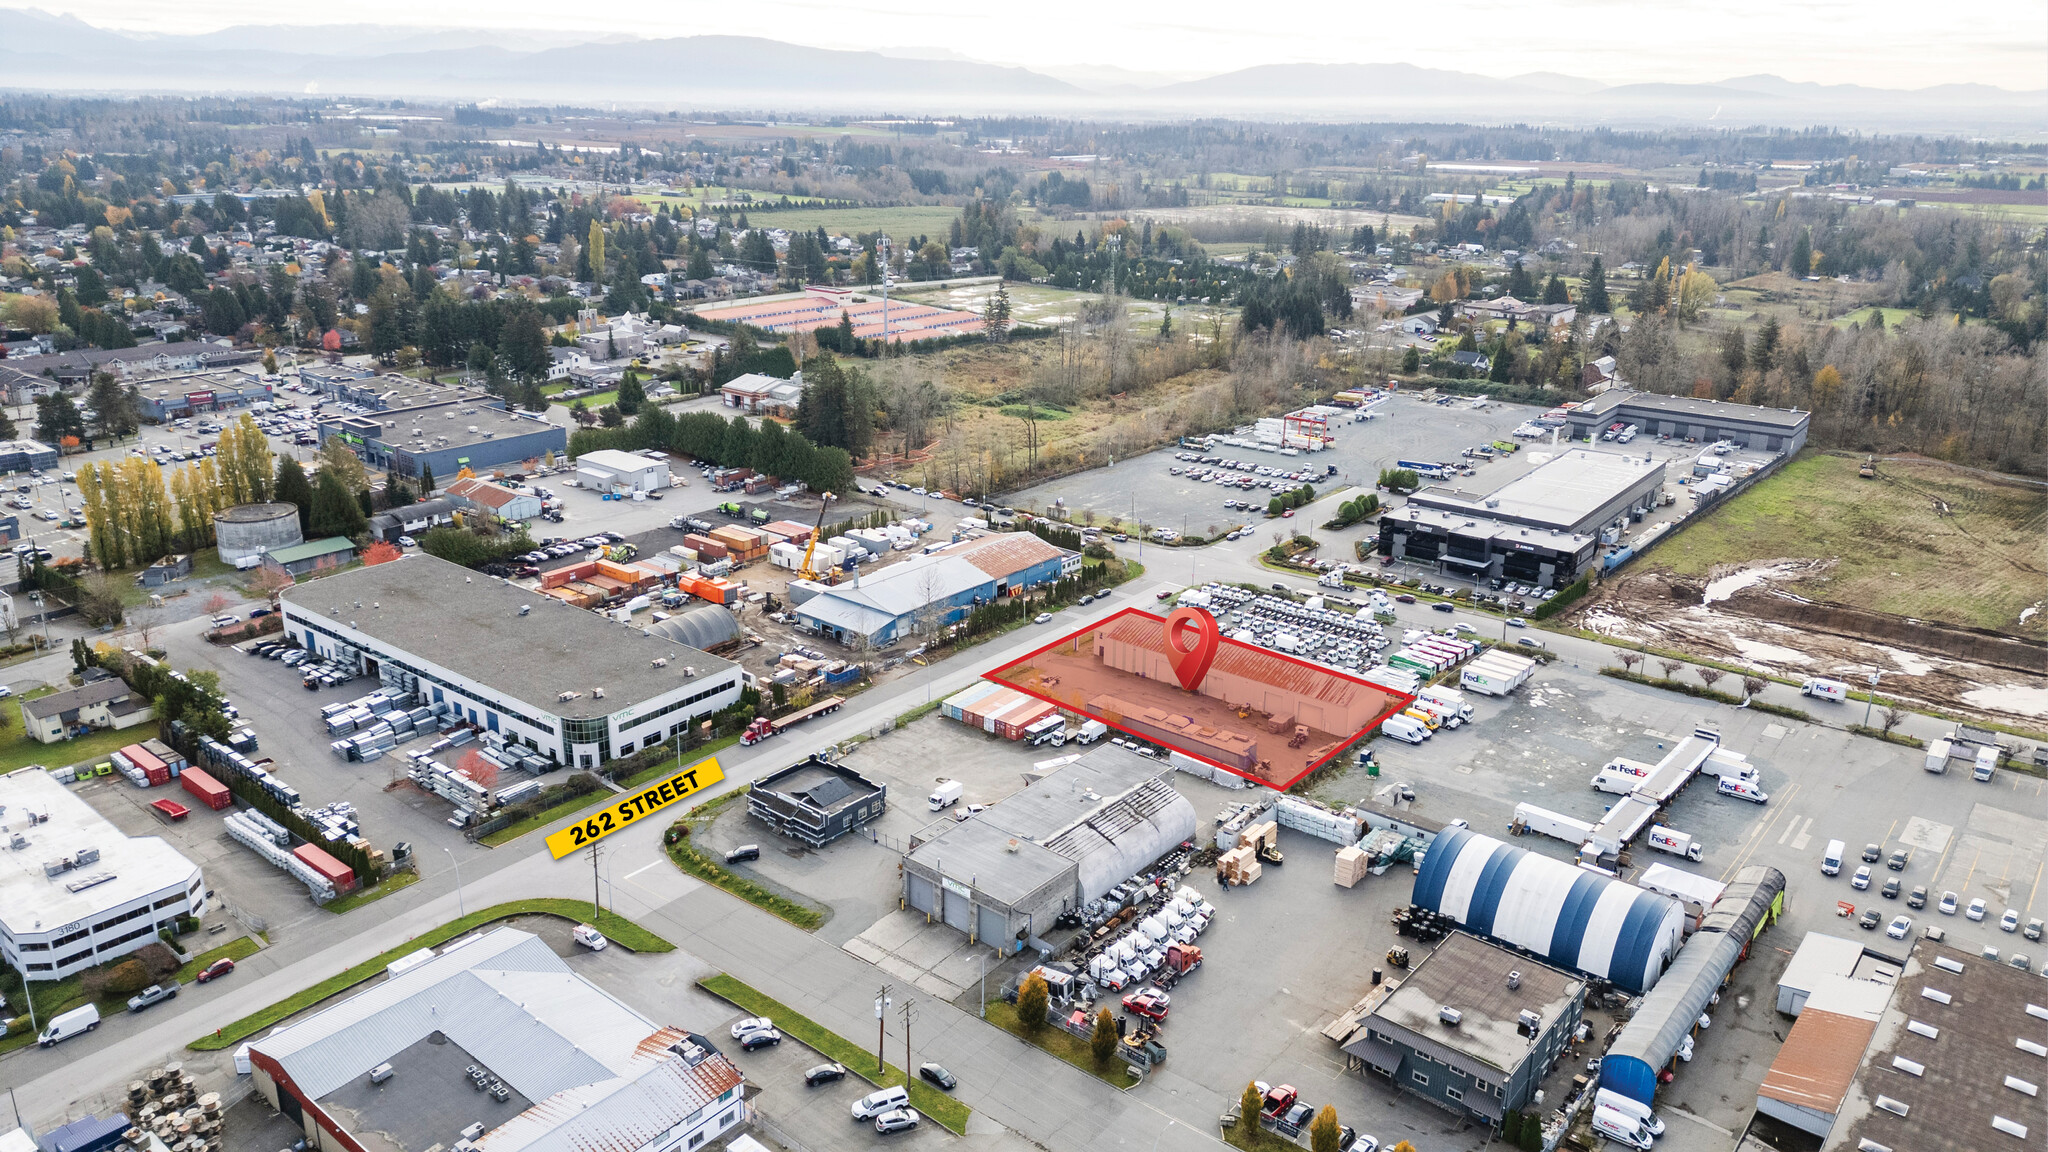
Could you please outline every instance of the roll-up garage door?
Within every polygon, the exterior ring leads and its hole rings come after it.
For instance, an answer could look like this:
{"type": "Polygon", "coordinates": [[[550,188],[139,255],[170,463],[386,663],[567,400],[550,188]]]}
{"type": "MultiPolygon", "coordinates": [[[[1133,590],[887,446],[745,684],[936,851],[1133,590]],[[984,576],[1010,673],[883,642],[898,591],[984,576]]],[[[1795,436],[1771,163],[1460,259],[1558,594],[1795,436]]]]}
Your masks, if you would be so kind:
{"type": "Polygon", "coordinates": [[[914,875],[908,875],[906,879],[909,906],[914,910],[930,915],[934,912],[933,903],[934,886],[930,880],[914,875]]]}
{"type": "Polygon", "coordinates": [[[979,927],[977,933],[977,939],[979,943],[999,948],[1006,947],[1009,942],[1006,919],[1000,911],[992,908],[983,907],[978,910],[979,927]]]}

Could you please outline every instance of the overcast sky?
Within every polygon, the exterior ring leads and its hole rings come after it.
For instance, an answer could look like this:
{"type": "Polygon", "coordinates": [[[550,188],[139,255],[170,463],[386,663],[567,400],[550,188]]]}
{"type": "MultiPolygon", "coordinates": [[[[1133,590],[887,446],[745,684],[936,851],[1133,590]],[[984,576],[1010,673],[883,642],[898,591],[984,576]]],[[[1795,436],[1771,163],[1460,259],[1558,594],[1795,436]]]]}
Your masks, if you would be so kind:
{"type": "Polygon", "coordinates": [[[2048,0],[1452,0],[1448,4],[1368,0],[1029,0],[1025,3],[969,4],[953,0],[750,0],[746,3],[614,0],[598,9],[544,0],[352,0],[305,8],[261,0],[185,0],[157,5],[122,0],[39,0],[34,6],[115,28],[192,33],[233,25],[314,22],[518,29],[574,29],[581,38],[617,31],[651,37],[711,33],[756,35],[823,47],[948,49],[973,58],[1033,66],[1099,64],[1182,75],[1223,72],[1258,64],[1401,62],[1501,76],[1546,70],[1614,82],[1697,82],[1770,72],[1791,80],[1901,88],[1972,82],[2023,90],[2048,88],[2048,0]]]}

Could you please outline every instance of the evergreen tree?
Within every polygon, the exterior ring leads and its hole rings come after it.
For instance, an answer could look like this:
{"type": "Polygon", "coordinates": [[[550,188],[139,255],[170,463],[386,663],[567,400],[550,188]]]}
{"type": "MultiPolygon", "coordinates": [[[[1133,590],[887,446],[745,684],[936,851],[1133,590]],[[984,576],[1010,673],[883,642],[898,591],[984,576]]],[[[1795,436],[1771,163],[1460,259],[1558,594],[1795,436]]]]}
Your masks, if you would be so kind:
{"type": "Polygon", "coordinates": [[[235,335],[248,320],[235,293],[225,288],[216,287],[209,293],[203,306],[202,321],[205,330],[216,335],[235,335]]]}
{"type": "Polygon", "coordinates": [[[1794,240],[1790,253],[1787,258],[1784,270],[1788,275],[1802,278],[1811,274],[1813,260],[1811,234],[1811,228],[1802,228],[1794,240]]]}
{"type": "Polygon", "coordinates": [[[65,437],[76,437],[82,440],[87,431],[82,417],[69,395],[60,390],[37,399],[37,438],[53,446],[60,445],[65,437]]]}
{"type": "Polygon", "coordinates": [[[1532,279],[1521,261],[1517,260],[1510,272],[1506,290],[1507,295],[1526,301],[1533,295],[1535,290],[1532,279]]]}
{"type": "Polygon", "coordinates": [[[308,536],[319,538],[340,536],[353,538],[362,534],[367,528],[367,516],[355,496],[350,493],[338,475],[332,470],[323,468],[319,471],[313,494],[308,536]]]}
{"type": "Polygon", "coordinates": [[[1604,314],[1612,311],[1611,303],[1609,298],[1603,264],[1601,256],[1595,255],[1587,275],[1583,291],[1583,302],[1589,311],[1604,314]]]}
{"type": "Polygon", "coordinates": [[[94,373],[88,395],[88,404],[94,410],[97,427],[102,435],[118,438],[135,434],[140,424],[139,398],[132,387],[122,385],[112,373],[94,373]]]}
{"type": "Polygon", "coordinates": [[[302,538],[311,538],[310,523],[312,507],[316,492],[296,458],[285,456],[279,459],[274,489],[274,500],[292,504],[297,508],[302,538]]]}
{"type": "Polygon", "coordinates": [[[617,391],[615,404],[620,413],[627,416],[635,415],[640,411],[646,400],[645,391],[637,372],[629,369],[624,372],[617,391]]]}
{"type": "Polygon", "coordinates": [[[1543,303],[1547,305],[1553,305],[1569,303],[1569,293],[1564,283],[1558,275],[1552,274],[1546,283],[1543,294],[1543,303]]]}
{"type": "Polygon", "coordinates": [[[436,488],[435,479],[430,466],[422,460],[420,470],[420,494],[422,499],[431,498],[436,488]]]}
{"type": "Polygon", "coordinates": [[[546,378],[552,362],[539,311],[529,306],[515,308],[499,335],[498,351],[511,372],[523,382],[536,383],[546,378]]]}
{"type": "Polygon", "coordinates": [[[707,248],[700,244],[693,247],[687,266],[686,278],[696,280],[707,280],[713,277],[714,273],[707,248]]]}

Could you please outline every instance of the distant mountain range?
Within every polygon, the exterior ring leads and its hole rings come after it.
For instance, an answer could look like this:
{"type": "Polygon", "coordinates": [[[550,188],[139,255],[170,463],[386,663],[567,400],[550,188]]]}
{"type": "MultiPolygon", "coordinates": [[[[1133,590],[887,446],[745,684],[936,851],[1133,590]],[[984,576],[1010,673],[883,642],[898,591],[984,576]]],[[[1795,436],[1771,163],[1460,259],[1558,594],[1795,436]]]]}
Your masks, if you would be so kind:
{"type": "Polygon", "coordinates": [[[2017,92],[1971,83],[1911,91],[1795,82],[1765,74],[1712,83],[1615,85],[1549,72],[1502,78],[1402,64],[1272,64],[1207,77],[1076,66],[1034,70],[973,60],[946,49],[905,49],[893,54],[813,48],[755,37],[703,36],[660,39],[520,30],[417,29],[369,25],[239,26],[193,36],[122,33],[33,9],[0,9],[0,84],[15,90],[151,91],[344,95],[506,101],[540,100],[791,113],[916,114],[1043,113],[1148,119],[1198,115],[1619,125],[1830,126],[1868,130],[2037,135],[2048,128],[2048,90],[2017,92]]]}

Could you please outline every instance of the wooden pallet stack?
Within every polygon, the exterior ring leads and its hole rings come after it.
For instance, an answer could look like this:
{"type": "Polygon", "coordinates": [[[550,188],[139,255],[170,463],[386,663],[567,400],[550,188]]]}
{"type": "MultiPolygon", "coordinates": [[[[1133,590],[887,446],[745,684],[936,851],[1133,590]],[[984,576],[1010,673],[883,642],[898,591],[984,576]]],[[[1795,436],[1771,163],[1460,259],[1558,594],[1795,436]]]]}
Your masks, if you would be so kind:
{"type": "Polygon", "coordinates": [[[1334,881],[1337,885],[1348,888],[1353,887],[1368,874],[1370,858],[1366,853],[1354,846],[1348,846],[1338,850],[1335,855],[1334,881]]]}

